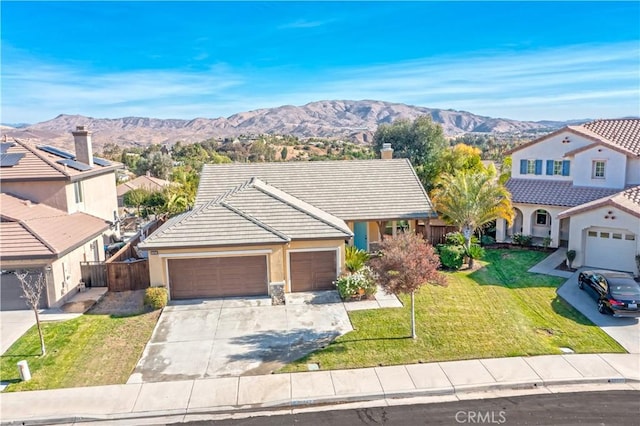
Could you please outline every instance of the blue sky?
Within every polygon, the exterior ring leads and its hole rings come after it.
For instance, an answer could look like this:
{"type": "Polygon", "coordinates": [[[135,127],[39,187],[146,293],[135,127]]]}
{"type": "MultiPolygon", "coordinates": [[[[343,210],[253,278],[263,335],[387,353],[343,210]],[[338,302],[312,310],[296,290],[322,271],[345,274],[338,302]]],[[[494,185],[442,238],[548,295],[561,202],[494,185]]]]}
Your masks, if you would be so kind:
{"type": "Polygon", "coordinates": [[[332,99],[374,99],[437,108],[464,110],[483,115],[527,120],[619,117],[640,114],[640,2],[581,2],[553,3],[535,2],[407,2],[321,2],[5,2],[1,3],[1,53],[2,123],[46,121],[61,113],[107,118],[134,116],[165,118],[220,117],[248,110],[332,99]]]}

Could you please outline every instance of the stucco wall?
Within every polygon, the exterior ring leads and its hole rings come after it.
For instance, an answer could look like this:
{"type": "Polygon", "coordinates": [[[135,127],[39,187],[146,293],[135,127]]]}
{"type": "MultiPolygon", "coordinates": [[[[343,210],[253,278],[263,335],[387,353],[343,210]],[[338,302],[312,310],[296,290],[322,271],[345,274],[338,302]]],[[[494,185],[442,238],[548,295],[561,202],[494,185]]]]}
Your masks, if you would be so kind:
{"type": "Polygon", "coordinates": [[[603,253],[603,255],[628,256],[634,256],[640,253],[640,218],[610,206],[606,206],[595,209],[571,216],[570,221],[570,232],[569,249],[576,250],[576,257],[573,263],[574,268],[584,265],[584,259],[586,243],[586,230],[591,227],[623,229],[636,235],[636,253],[603,253]],[[604,216],[615,217],[615,219],[605,219],[604,216]]]}
{"type": "Polygon", "coordinates": [[[343,240],[309,240],[307,241],[293,241],[287,245],[266,245],[223,247],[211,247],[188,249],[178,249],[149,251],[149,262],[150,282],[152,286],[168,286],[167,259],[185,257],[239,256],[267,255],[269,282],[286,282],[286,291],[289,291],[290,286],[288,256],[289,251],[309,251],[319,249],[335,249],[339,252],[338,265],[338,275],[344,269],[345,245],[343,240]]]}
{"type": "Polygon", "coordinates": [[[115,172],[102,175],[96,176],[80,181],[82,187],[83,197],[83,202],[76,204],[75,201],[74,183],[68,183],[66,187],[67,198],[69,201],[69,213],[73,213],[78,211],[87,213],[109,221],[114,221],[114,212],[117,212],[117,198],[115,172]]]}
{"type": "Polygon", "coordinates": [[[626,181],[627,185],[640,185],[640,159],[627,159],[627,168],[626,181]]]}
{"type": "Polygon", "coordinates": [[[546,175],[546,160],[574,160],[563,156],[568,152],[575,150],[593,143],[594,142],[570,132],[562,132],[559,134],[548,138],[530,146],[517,151],[512,154],[512,178],[519,178],[543,179],[556,180],[572,180],[577,168],[581,166],[575,164],[575,161],[571,161],[569,176],[550,175],[546,175]],[[529,174],[520,174],[520,159],[531,160],[543,160],[543,167],[541,175],[529,174]],[[562,143],[566,136],[570,142],[568,143],[562,143]]]}
{"type": "Polygon", "coordinates": [[[76,293],[80,282],[82,278],[80,264],[83,261],[94,261],[94,252],[93,241],[97,242],[96,246],[98,251],[98,256],[99,260],[104,260],[104,252],[102,249],[102,237],[100,236],[75,249],[71,252],[58,259],[51,264],[49,291],[49,302],[51,307],[56,307],[61,305],[76,293]]]}
{"type": "Polygon", "coordinates": [[[599,146],[584,151],[575,155],[575,173],[573,173],[573,184],[577,186],[584,186],[610,188],[624,188],[625,184],[626,174],[627,156],[608,148],[599,146]],[[606,162],[605,169],[605,178],[592,178],[592,161],[601,160],[606,162]]]}
{"type": "Polygon", "coordinates": [[[12,182],[7,182],[3,181],[1,186],[2,192],[9,193],[21,198],[44,204],[60,210],[67,211],[67,198],[65,185],[65,181],[12,182]]]}

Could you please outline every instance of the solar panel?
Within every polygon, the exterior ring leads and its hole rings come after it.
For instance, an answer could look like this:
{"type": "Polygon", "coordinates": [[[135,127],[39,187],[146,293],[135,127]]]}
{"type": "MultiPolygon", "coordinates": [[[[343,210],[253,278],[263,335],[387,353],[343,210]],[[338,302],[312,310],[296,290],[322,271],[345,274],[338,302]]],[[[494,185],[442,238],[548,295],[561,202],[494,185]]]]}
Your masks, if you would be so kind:
{"type": "Polygon", "coordinates": [[[66,151],[50,146],[46,145],[42,145],[37,147],[39,149],[48,153],[61,157],[65,159],[69,159],[73,160],[75,159],[75,155],[66,151]]]}
{"type": "Polygon", "coordinates": [[[100,166],[105,167],[110,166],[113,164],[109,161],[98,157],[93,157],[93,159],[94,163],[100,166]]]}
{"type": "Polygon", "coordinates": [[[6,142],[4,143],[0,143],[0,153],[4,154],[5,153],[6,153],[8,149],[16,145],[15,144],[14,142],[6,142]]]}
{"type": "Polygon", "coordinates": [[[20,160],[24,157],[25,153],[4,153],[0,154],[0,167],[12,167],[18,164],[20,160]]]}
{"type": "Polygon", "coordinates": [[[57,163],[65,165],[79,171],[86,171],[91,169],[91,167],[87,164],[76,161],[69,159],[64,159],[62,160],[58,160],[57,163]]]}

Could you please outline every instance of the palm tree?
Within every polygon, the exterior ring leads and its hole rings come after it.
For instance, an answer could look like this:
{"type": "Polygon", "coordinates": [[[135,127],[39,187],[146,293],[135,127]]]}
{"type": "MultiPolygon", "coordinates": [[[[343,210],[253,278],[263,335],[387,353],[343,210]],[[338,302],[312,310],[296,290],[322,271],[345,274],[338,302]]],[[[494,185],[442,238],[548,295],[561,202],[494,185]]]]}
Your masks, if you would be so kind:
{"type": "MultiPolygon", "coordinates": [[[[494,220],[502,218],[511,223],[514,216],[514,211],[512,207],[510,194],[507,189],[496,180],[493,174],[486,172],[475,172],[459,171],[453,174],[446,173],[441,175],[436,182],[436,187],[432,192],[432,198],[437,212],[441,214],[446,222],[458,227],[465,239],[465,250],[469,253],[472,235],[477,229],[494,220]]],[[[470,256],[469,267],[473,267],[473,260],[470,256]]]]}

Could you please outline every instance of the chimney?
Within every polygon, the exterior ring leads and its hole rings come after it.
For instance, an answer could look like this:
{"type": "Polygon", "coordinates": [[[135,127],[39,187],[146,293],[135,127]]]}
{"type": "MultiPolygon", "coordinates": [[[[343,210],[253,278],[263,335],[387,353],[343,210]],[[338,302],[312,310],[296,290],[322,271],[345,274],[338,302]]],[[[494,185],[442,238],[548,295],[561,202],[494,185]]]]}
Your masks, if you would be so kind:
{"type": "Polygon", "coordinates": [[[90,131],[86,130],[85,126],[77,126],[75,131],[72,132],[74,137],[75,147],[76,160],[83,163],[87,164],[91,167],[95,166],[93,162],[92,143],[91,138],[92,133],[90,131]]]}
{"type": "Polygon", "coordinates": [[[383,143],[383,146],[381,150],[381,159],[385,160],[389,160],[393,158],[393,154],[394,150],[392,148],[390,143],[383,143]]]}

